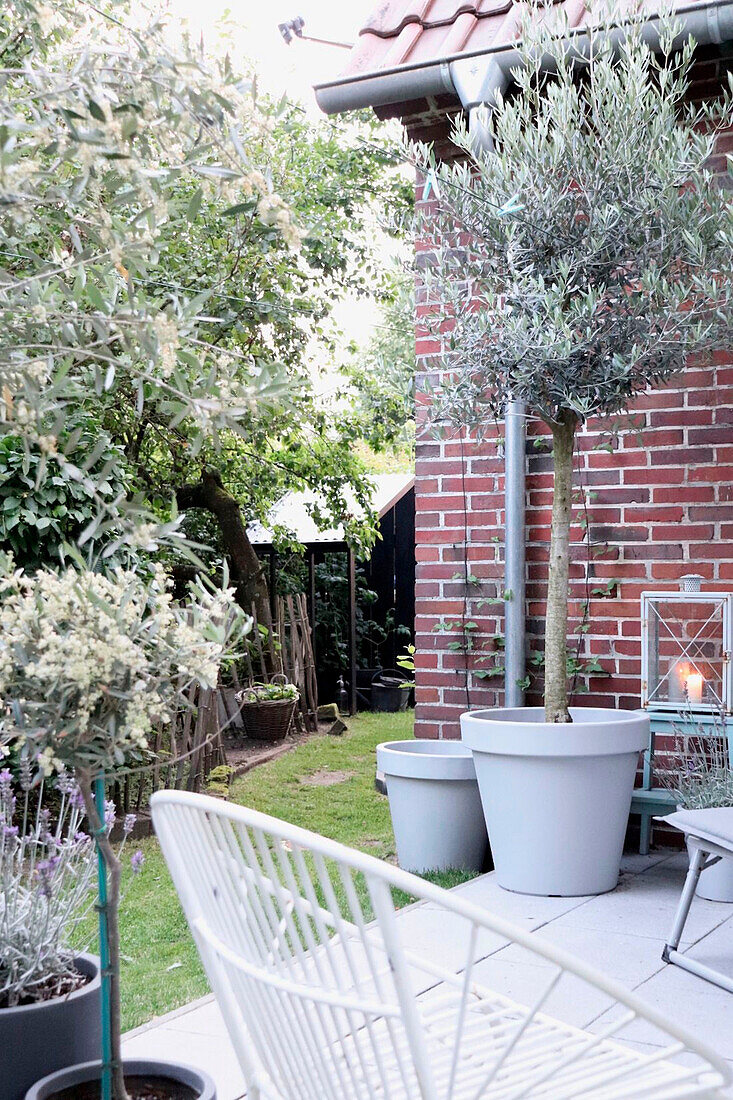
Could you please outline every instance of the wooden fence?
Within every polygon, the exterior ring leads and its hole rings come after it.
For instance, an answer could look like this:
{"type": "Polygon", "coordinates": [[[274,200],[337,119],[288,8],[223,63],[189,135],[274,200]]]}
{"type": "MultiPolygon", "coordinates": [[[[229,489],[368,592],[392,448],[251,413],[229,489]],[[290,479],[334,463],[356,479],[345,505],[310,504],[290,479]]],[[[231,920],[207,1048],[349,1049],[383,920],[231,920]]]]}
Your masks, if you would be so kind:
{"type": "Polygon", "coordinates": [[[295,716],[296,728],[300,731],[315,731],[317,727],[318,696],[315,664],[306,597],[301,593],[278,598],[274,635],[267,624],[261,629],[254,605],[251,610],[253,623],[239,673],[233,669],[233,688],[222,691],[219,700],[221,721],[229,721],[234,729],[241,725],[234,696],[236,691],[249,684],[269,681],[273,675],[283,675],[287,681],[296,685],[300,695],[299,706],[295,716]]]}
{"type": "Polygon", "coordinates": [[[240,670],[232,669],[232,684],[212,690],[192,689],[186,704],[167,725],[156,731],[151,747],[155,758],[150,766],[131,773],[115,785],[113,797],[119,811],[126,814],[146,810],[150,795],[157,790],[171,788],[198,791],[204,787],[212,769],[227,762],[226,740],[243,728],[235,693],[248,683],[267,682],[275,674],[282,675],[299,688],[300,700],[294,719],[298,732],[317,731],[317,688],[315,664],[305,595],[297,594],[278,599],[275,636],[270,629],[260,630],[253,607],[253,627],[247,638],[240,670]]]}
{"type": "Polygon", "coordinates": [[[126,813],[146,811],[150,795],[158,790],[172,788],[200,792],[213,768],[227,763],[217,700],[218,691],[195,688],[189,693],[187,705],[181,708],[170,723],[156,731],[151,746],[154,758],[149,766],[134,770],[115,785],[113,798],[120,812],[126,813]]]}

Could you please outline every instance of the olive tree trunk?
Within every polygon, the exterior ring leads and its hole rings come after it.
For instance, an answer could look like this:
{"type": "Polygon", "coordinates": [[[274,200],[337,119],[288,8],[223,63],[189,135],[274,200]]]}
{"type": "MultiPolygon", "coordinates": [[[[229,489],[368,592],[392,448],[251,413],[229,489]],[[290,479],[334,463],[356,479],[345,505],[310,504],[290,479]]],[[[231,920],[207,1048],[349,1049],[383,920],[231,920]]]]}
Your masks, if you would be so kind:
{"type": "Polygon", "coordinates": [[[569,569],[569,547],[572,507],[574,446],[577,417],[568,411],[557,423],[552,424],[553,443],[554,483],[545,638],[545,720],[549,723],[568,723],[572,721],[568,708],[567,671],[567,636],[569,569]]]}

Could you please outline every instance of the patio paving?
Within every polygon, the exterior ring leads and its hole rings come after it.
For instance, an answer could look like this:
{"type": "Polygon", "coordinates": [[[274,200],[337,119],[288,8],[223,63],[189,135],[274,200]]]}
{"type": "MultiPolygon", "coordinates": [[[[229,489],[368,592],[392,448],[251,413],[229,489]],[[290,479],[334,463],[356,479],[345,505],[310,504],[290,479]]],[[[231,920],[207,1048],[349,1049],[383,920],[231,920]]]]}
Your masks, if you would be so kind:
{"type": "MultiPolygon", "coordinates": [[[[461,895],[578,956],[636,993],[639,997],[705,1041],[733,1064],[733,995],[661,961],[661,951],[681,890],[687,866],[687,853],[660,851],[645,857],[631,855],[625,858],[620,884],[614,892],[591,898],[538,898],[508,893],[499,887],[493,874],[487,874],[455,888],[461,895]]],[[[153,1021],[124,1037],[125,1056],[168,1058],[206,1068],[217,1083],[217,1100],[238,1100],[246,1095],[244,1082],[216,1004],[211,995],[153,1021]]],[[[535,999],[549,964],[488,931],[477,939],[475,979],[524,1004],[535,999]]],[[[440,960],[443,967],[460,969],[465,961],[466,938],[462,919],[444,914],[424,902],[401,910],[398,919],[412,950],[440,960]]],[[[733,906],[695,898],[680,949],[710,965],[733,975],[733,906]]],[[[559,1018],[592,1031],[602,1028],[610,1017],[606,999],[571,976],[558,986],[545,1010],[559,1018]]],[[[624,1033],[624,1040],[637,1050],[651,1052],[661,1039],[645,1023],[634,1022],[624,1033]]],[[[428,987],[423,976],[421,990],[428,987]]]]}

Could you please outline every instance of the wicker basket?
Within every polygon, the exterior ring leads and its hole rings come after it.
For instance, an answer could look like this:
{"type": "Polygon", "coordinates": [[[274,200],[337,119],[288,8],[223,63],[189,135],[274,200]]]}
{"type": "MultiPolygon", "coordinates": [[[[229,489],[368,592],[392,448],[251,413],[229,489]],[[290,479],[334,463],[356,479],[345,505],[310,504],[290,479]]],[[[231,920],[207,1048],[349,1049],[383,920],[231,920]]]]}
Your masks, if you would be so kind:
{"type": "Polygon", "coordinates": [[[253,739],[279,741],[286,737],[290,729],[298,700],[298,696],[294,698],[274,700],[248,700],[240,698],[240,710],[245,736],[253,739]]]}

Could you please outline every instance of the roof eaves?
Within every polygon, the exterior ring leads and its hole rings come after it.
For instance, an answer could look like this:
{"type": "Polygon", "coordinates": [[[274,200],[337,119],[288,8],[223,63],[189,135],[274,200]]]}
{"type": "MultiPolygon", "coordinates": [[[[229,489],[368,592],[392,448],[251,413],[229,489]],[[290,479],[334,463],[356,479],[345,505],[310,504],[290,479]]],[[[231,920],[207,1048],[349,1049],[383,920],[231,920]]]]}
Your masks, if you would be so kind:
{"type": "Polygon", "coordinates": [[[450,71],[450,65],[456,61],[511,52],[517,46],[512,43],[504,43],[493,48],[473,51],[460,51],[424,62],[406,63],[376,72],[354,74],[314,86],[317,103],[326,114],[334,114],[359,108],[405,102],[427,96],[450,94],[459,99],[450,71]]]}

